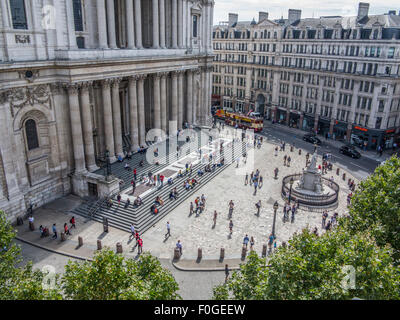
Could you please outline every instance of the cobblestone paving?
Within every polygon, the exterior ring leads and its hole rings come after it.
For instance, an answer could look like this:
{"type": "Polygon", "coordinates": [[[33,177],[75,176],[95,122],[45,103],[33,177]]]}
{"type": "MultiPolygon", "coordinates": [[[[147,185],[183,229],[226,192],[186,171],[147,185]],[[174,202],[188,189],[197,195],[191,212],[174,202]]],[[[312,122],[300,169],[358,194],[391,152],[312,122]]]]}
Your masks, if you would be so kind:
{"type": "MultiPolygon", "coordinates": [[[[218,258],[221,246],[225,248],[225,257],[240,257],[243,239],[246,234],[255,238],[255,249],[260,255],[263,246],[272,230],[273,218],[273,204],[277,199],[280,206],[277,212],[276,227],[277,244],[287,241],[295,232],[307,227],[313,228],[317,225],[319,233],[323,232],[321,228],[321,213],[302,210],[297,212],[294,223],[288,222],[284,223],[282,219],[283,215],[282,206],[284,202],[280,195],[281,185],[281,180],[284,176],[295,173],[300,173],[305,166],[305,152],[298,156],[298,148],[292,153],[287,145],[285,152],[279,152],[278,156],[274,156],[274,145],[264,142],[262,148],[255,150],[254,169],[236,169],[235,163],[199,191],[196,196],[206,195],[206,210],[199,216],[193,215],[189,217],[190,200],[194,202],[195,197],[184,202],[165,218],[150,229],[143,237],[148,249],[154,254],[162,258],[170,258],[178,238],[183,245],[183,254],[182,259],[189,259],[197,257],[197,248],[203,248],[203,259],[218,258]],[[254,196],[254,187],[249,185],[244,186],[245,172],[250,172],[259,169],[264,180],[263,185],[254,196]],[[232,237],[229,233],[228,204],[230,200],[234,201],[235,206],[232,218],[234,226],[232,237]],[[283,167],[283,158],[285,154],[291,156],[292,162],[290,167],[283,167]],[[168,220],[171,225],[171,232],[172,236],[165,240],[166,226],[168,220]],[[261,199],[262,207],[258,217],[255,203],[261,199]],[[213,227],[213,211],[217,210],[218,216],[216,226],[213,227]],[[279,167],[279,179],[275,181],[273,171],[275,167],[279,167]]],[[[335,210],[340,216],[346,213],[346,198],[349,191],[347,184],[347,178],[354,178],[347,173],[346,182],[342,180],[342,169],[339,176],[336,175],[336,167],[325,176],[330,179],[331,175],[340,186],[339,205],[337,209],[329,211],[329,218],[335,210]]],[[[322,163],[320,158],[318,164],[322,163]]]]}

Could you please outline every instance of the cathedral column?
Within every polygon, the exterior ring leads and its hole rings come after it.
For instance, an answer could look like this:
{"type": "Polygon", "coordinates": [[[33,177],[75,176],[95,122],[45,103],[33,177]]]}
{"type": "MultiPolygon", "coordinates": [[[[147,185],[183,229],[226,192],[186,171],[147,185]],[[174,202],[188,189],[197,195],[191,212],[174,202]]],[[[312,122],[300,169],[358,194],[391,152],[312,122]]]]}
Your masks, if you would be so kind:
{"type": "Polygon", "coordinates": [[[105,0],[97,0],[97,24],[98,28],[99,46],[102,49],[108,49],[107,30],[106,16],[105,9],[105,0]]]}
{"type": "Polygon", "coordinates": [[[159,13],[158,0],[152,0],[152,6],[153,26],[153,49],[158,49],[160,45],[158,44],[160,43],[159,38],[159,32],[160,34],[159,25],[159,13]]]}
{"type": "Polygon", "coordinates": [[[168,123],[167,114],[167,85],[166,87],[167,81],[167,77],[168,73],[162,73],[161,76],[161,128],[163,131],[163,135],[167,134],[168,123]]]}
{"type": "Polygon", "coordinates": [[[116,161],[114,145],[113,119],[111,93],[110,89],[111,85],[111,79],[106,79],[102,81],[102,92],[103,102],[104,124],[104,130],[106,150],[109,151],[110,159],[111,164],[116,161]]]}
{"type": "Polygon", "coordinates": [[[127,47],[129,49],[134,49],[135,47],[135,34],[134,21],[133,8],[133,4],[132,0],[125,0],[126,17],[126,21],[127,47]]]}
{"type": "Polygon", "coordinates": [[[184,100],[183,85],[183,81],[184,75],[183,71],[180,71],[178,75],[178,129],[182,129],[184,106],[184,100]]]}
{"type": "Polygon", "coordinates": [[[186,121],[190,124],[194,123],[193,122],[193,106],[192,102],[193,98],[193,74],[192,70],[188,70],[187,73],[187,106],[186,121]]]}
{"type": "Polygon", "coordinates": [[[160,47],[162,48],[166,48],[166,33],[165,14],[165,0],[159,0],[159,20],[160,26],[159,24],[160,36],[160,47]]]}
{"type": "Polygon", "coordinates": [[[141,0],[133,0],[135,1],[134,6],[135,4],[135,21],[136,41],[136,45],[137,49],[141,49],[143,48],[142,41],[142,35],[141,16],[141,0]]]}
{"type": "Polygon", "coordinates": [[[115,17],[114,0],[107,0],[107,19],[108,33],[109,45],[110,49],[115,49],[117,48],[116,41],[116,36],[115,17]]]}
{"type": "Polygon", "coordinates": [[[179,48],[183,48],[183,0],[178,0],[178,25],[177,23],[178,31],[178,46],[179,48]]]}
{"type": "MultiPolygon", "coordinates": [[[[161,74],[157,73],[153,75],[153,85],[154,105],[154,111],[153,128],[156,129],[161,129],[161,110],[160,81],[161,74]]],[[[160,136],[156,136],[156,138],[161,138],[160,136]]]]}
{"type": "MultiPolygon", "coordinates": [[[[172,77],[172,113],[170,119],[171,121],[175,121],[176,125],[173,126],[173,128],[177,130],[178,125],[179,127],[178,120],[178,75],[176,71],[174,73],[173,71],[171,75],[172,77]]],[[[172,134],[175,134],[175,132],[169,132],[170,136],[172,134]]]]}
{"type": "Polygon", "coordinates": [[[124,156],[123,151],[122,136],[121,121],[121,108],[120,104],[119,85],[122,79],[118,78],[114,78],[116,79],[112,79],[112,104],[113,118],[114,134],[115,154],[118,156],[124,156]]]}
{"type": "Polygon", "coordinates": [[[69,106],[71,126],[71,131],[74,155],[75,173],[83,173],[87,171],[85,165],[85,154],[84,149],[82,129],[82,125],[80,112],[79,95],[78,97],[79,85],[77,84],[72,84],[67,87],[68,91],[69,106]]]}
{"type": "Polygon", "coordinates": [[[199,99],[200,101],[199,93],[200,91],[198,87],[198,78],[200,74],[200,69],[196,69],[194,74],[193,75],[193,123],[198,123],[198,118],[199,110],[198,112],[199,106],[199,99]]]}
{"type": "Polygon", "coordinates": [[[86,165],[87,169],[91,172],[96,171],[98,168],[95,161],[94,145],[93,136],[93,129],[91,113],[89,95],[89,89],[93,83],[90,82],[84,82],[81,88],[81,100],[82,122],[83,136],[86,165]]]}
{"type": "Polygon", "coordinates": [[[141,146],[146,146],[146,141],[145,112],[144,91],[144,81],[147,76],[148,75],[143,75],[143,74],[139,76],[138,85],[138,104],[139,126],[139,141],[141,146]]]}
{"type": "Polygon", "coordinates": [[[178,20],[177,22],[178,17],[177,16],[178,12],[177,4],[177,0],[172,0],[172,41],[172,47],[173,49],[177,49],[178,47],[177,39],[178,25],[178,20]]]}
{"type": "Polygon", "coordinates": [[[131,146],[131,150],[132,152],[136,152],[138,150],[139,146],[139,140],[138,119],[138,115],[137,86],[137,81],[138,77],[137,76],[133,76],[129,78],[129,97],[130,119],[130,130],[131,146]]]}

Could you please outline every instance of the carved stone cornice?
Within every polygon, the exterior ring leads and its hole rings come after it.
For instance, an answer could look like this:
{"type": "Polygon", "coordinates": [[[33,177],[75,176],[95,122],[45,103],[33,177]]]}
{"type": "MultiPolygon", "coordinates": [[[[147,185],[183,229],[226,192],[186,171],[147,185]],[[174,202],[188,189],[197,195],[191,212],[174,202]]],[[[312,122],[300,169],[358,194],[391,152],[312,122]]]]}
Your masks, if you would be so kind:
{"type": "Polygon", "coordinates": [[[110,88],[113,82],[113,79],[111,78],[106,79],[100,80],[100,82],[103,88],[110,88]]]}
{"type": "Polygon", "coordinates": [[[141,81],[142,81],[148,77],[148,74],[139,74],[137,75],[138,79],[136,80],[141,81]]]}
{"type": "Polygon", "coordinates": [[[89,90],[93,85],[93,81],[83,81],[81,84],[81,92],[84,91],[89,91],[89,90]]]}
{"type": "Polygon", "coordinates": [[[69,95],[77,95],[79,92],[79,90],[82,85],[82,83],[76,82],[74,83],[64,83],[62,84],[65,89],[67,90],[69,95]]]}
{"type": "Polygon", "coordinates": [[[120,84],[122,80],[122,78],[118,77],[114,78],[111,78],[111,84],[115,89],[115,87],[119,87],[120,84]]]}

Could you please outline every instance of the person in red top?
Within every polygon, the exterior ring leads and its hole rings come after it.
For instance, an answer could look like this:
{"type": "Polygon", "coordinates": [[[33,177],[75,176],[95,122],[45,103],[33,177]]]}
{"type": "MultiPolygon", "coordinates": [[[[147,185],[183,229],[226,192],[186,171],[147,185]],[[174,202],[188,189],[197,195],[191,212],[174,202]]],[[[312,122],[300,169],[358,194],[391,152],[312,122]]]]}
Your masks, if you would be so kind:
{"type": "Polygon", "coordinates": [[[165,175],[160,175],[161,187],[163,186],[164,176],[165,175]]]}
{"type": "Polygon", "coordinates": [[[76,224],[75,220],[74,215],[70,220],[71,225],[70,228],[72,228],[72,227],[76,229],[76,227],[75,222],[76,224]]]}
{"type": "Polygon", "coordinates": [[[137,175],[137,171],[135,167],[133,171],[134,178],[136,181],[137,175]]]}
{"type": "Polygon", "coordinates": [[[139,233],[136,231],[135,237],[136,241],[136,247],[138,244],[138,242],[140,238],[139,233]]]}
{"type": "Polygon", "coordinates": [[[138,243],[138,254],[141,253],[142,253],[143,241],[141,238],[139,238],[138,243]]]}
{"type": "Polygon", "coordinates": [[[64,230],[65,234],[71,235],[70,231],[69,231],[67,223],[65,223],[64,226],[64,230]]]}

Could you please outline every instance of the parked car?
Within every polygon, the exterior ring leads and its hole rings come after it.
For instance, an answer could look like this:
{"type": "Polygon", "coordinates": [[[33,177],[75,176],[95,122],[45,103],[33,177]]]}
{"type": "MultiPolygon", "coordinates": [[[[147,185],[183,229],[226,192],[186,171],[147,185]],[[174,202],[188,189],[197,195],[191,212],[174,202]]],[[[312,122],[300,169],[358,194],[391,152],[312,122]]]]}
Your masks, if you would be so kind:
{"type": "Polygon", "coordinates": [[[312,134],[307,134],[303,136],[303,140],[307,142],[311,142],[310,143],[319,145],[321,144],[321,140],[314,135],[312,134]]]}
{"type": "Polygon", "coordinates": [[[357,158],[357,159],[361,157],[361,156],[360,152],[357,151],[354,146],[346,145],[345,145],[340,148],[339,152],[345,155],[349,156],[353,158],[357,158]]]}

